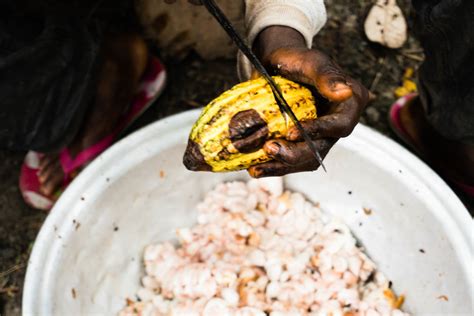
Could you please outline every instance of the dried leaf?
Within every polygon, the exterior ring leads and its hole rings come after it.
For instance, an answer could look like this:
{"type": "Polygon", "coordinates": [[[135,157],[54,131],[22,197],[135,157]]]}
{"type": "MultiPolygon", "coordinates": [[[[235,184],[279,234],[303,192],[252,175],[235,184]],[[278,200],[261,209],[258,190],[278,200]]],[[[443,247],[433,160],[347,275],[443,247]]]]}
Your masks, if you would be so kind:
{"type": "Polygon", "coordinates": [[[400,48],[405,42],[407,38],[407,23],[400,8],[396,5],[396,0],[377,0],[377,2],[371,9],[366,19],[364,26],[365,32],[369,40],[383,45],[390,48],[400,48]]]}

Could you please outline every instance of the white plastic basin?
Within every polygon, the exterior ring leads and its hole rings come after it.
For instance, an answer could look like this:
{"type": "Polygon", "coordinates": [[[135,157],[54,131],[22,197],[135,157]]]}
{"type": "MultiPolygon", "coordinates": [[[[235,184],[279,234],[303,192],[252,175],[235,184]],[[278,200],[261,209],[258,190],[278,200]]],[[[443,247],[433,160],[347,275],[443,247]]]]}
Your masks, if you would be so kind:
{"type": "MultiPolygon", "coordinates": [[[[172,238],[175,228],[194,224],[195,206],[205,192],[220,181],[248,178],[245,172],[224,174],[194,173],[185,170],[181,162],[189,131],[200,111],[193,111],[170,117],[144,128],[119,142],[93,162],[64,193],[43,226],[35,243],[28,267],[24,289],[23,315],[113,315],[124,306],[126,297],[133,297],[142,274],[142,251],[147,244],[172,238]]],[[[328,172],[301,173],[285,177],[286,187],[302,192],[313,201],[319,201],[325,211],[344,219],[381,269],[393,282],[395,290],[406,295],[405,309],[417,315],[472,315],[473,301],[473,222],[466,209],[446,184],[428,167],[399,145],[365,126],[359,125],[349,138],[341,140],[325,159],[328,172]],[[363,212],[363,206],[373,211],[370,216],[363,212]]]]}

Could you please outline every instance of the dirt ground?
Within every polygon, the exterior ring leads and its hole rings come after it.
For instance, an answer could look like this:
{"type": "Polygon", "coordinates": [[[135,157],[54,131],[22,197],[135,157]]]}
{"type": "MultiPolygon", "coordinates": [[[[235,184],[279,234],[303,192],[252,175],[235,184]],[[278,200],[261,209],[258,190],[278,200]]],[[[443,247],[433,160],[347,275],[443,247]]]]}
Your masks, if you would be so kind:
{"type": "MultiPolygon", "coordinates": [[[[423,55],[418,43],[411,34],[408,42],[402,49],[391,51],[368,43],[362,34],[362,22],[371,1],[365,0],[326,0],[329,17],[328,23],[316,39],[315,46],[334,57],[347,72],[360,80],[377,97],[367,108],[360,121],[393,138],[386,119],[389,106],[393,100],[393,91],[399,84],[404,71],[408,66],[416,68],[422,60],[423,55]]],[[[18,176],[24,153],[0,152],[0,236],[0,315],[19,315],[21,311],[21,300],[23,281],[28,257],[36,236],[47,214],[31,209],[24,204],[17,187],[18,176]]],[[[202,61],[197,56],[190,56],[181,61],[166,60],[170,76],[165,94],[155,103],[135,125],[133,130],[166,116],[205,104],[219,93],[238,82],[235,70],[235,60],[202,61]]],[[[411,28],[411,15],[409,1],[397,1],[406,13],[411,28]]],[[[472,214],[474,203],[461,195],[472,214]]]]}

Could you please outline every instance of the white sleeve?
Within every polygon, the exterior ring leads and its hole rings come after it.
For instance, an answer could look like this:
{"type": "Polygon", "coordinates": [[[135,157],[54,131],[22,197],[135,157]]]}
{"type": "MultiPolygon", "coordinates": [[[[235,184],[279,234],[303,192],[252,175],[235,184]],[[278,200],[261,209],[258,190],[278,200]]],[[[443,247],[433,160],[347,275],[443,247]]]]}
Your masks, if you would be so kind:
{"type": "MultiPolygon", "coordinates": [[[[258,34],[264,29],[270,26],[277,25],[290,27],[300,32],[305,39],[307,46],[311,48],[313,37],[316,35],[326,22],[326,12],[323,0],[245,0],[246,7],[245,10],[245,24],[247,32],[247,38],[249,45],[252,45],[258,34]]],[[[243,80],[247,80],[250,76],[252,67],[246,57],[239,51],[238,56],[238,71],[239,77],[243,80]]]]}

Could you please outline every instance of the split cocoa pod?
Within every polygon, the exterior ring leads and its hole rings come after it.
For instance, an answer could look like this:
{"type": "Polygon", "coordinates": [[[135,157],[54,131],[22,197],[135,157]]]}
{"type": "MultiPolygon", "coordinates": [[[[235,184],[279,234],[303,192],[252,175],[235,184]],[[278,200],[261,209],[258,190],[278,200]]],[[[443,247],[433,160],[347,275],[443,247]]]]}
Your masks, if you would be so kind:
{"type": "MultiPolygon", "coordinates": [[[[289,129],[294,126],[290,119],[286,120],[280,111],[270,87],[263,77],[238,84],[223,93],[206,106],[192,128],[183,160],[185,166],[191,171],[209,171],[216,172],[235,171],[249,168],[251,166],[271,160],[262,147],[267,139],[285,138],[289,129]]],[[[280,87],[284,97],[298,119],[302,121],[316,118],[317,114],[314,96],[309,89],[299,84],[279,76],[272,77],[280,87]]]]}

